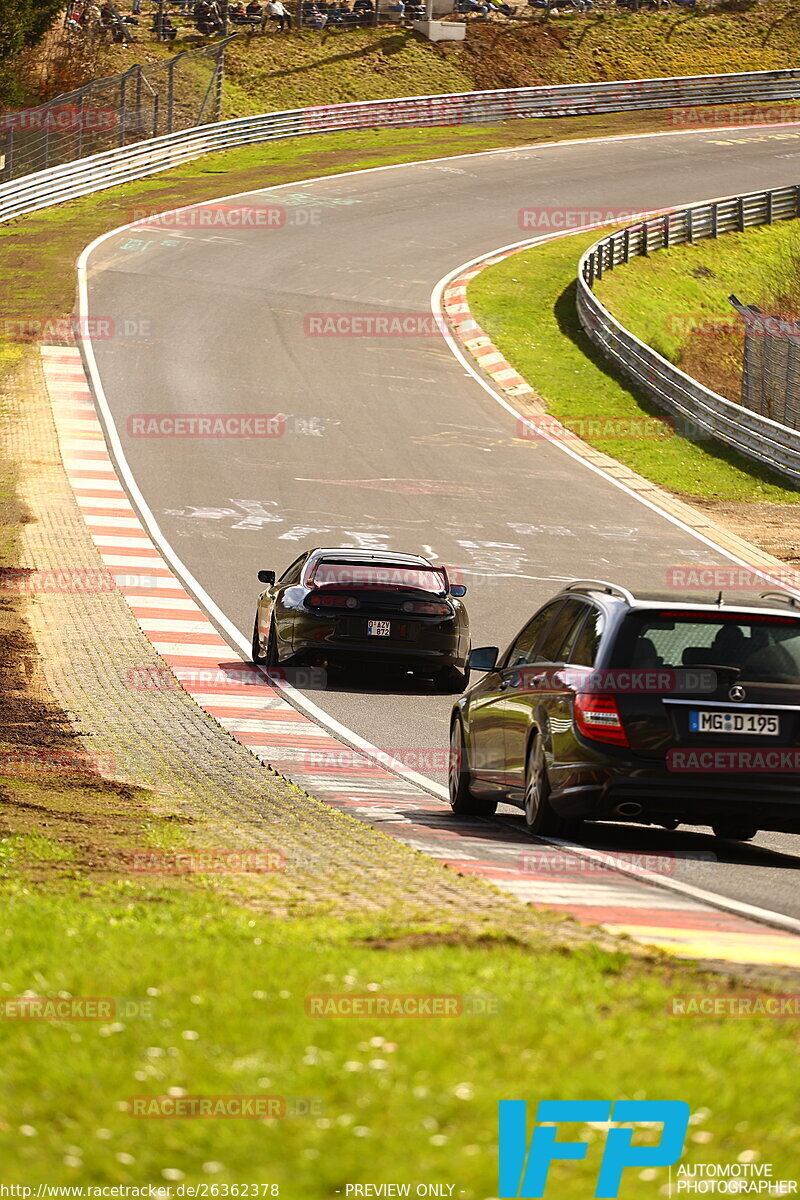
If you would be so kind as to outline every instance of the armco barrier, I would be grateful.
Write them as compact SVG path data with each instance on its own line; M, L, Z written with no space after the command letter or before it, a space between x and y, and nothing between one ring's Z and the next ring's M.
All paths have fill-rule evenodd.
M700 204L664 214L628 226L598 241L585 252L579 266L577 305L581 325L594 344L661 407L697 431L701 431L775 470L795 483L800 483L800 433L712 392L672 364L622 326L592 292L595 280L632 258L672 246L800 216L800 187L792 186Z
M141 142L25 176L0 186L0 221L179 165L208 152L283 138L366 128L485 123L522 118L557 117L661 108L773 102L800 97L800 69L776 71L529 88L370 101L276 112L201 126Z

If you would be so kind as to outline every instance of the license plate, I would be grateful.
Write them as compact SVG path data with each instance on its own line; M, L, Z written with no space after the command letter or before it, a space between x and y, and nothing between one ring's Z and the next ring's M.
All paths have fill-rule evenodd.
M389 620L367 620L367 635L372 636L389 637L391 624Z
M768 736L778 736L780 731L780 721L777 715L740 712L711 711L690 711L689 732L699 733L746 734Z

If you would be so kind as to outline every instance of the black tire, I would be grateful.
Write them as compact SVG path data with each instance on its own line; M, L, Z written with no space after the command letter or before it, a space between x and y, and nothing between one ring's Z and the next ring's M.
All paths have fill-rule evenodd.
M281 665L277 645L277 639L274 620L270 622L270 629L268 637L265 659L265 664L268 669L277 668Z
M471 790L471 777L461 720L457 718L451 726L450 749L450 760L448 766L448 782L451 808L454 814L461 816L479 816L488 817L494 815L498 802L474 796Z
M260 640L258 634L258 616L257 614L254 623L251 647L251 659L253 663L259 666L263 666L267 664L267 659L266 655L262 655L260 651Z
M529 832L536 835L569 838L579 833L583 822L578 818L565 818L557 814L550 803L550 787L545 758L543 741L540 735L536 735L528 750L526 765L525 790L525 823Z
M462 694L466 688L469 681L469 672L465 669L460 669L453 666L439 670L434 677L434 686L437 692L448 694Z
M712 828L716 837L729 840L748 841L755 837L759 831L756 828L744 826L724 825L713 825Z

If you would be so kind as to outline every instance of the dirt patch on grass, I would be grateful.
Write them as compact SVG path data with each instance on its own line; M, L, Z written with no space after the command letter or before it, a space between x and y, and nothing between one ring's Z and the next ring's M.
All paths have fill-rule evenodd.
M136 788L90 776L65 775L52 779L44 772L30 772L29 780L24 774L0 780L0 848L0 878L3 874L3 860L28 882L52 886L65 878L91 877L98 882L115 880L125 873L133 861L131 846L142 843L142 836L150 816L145 800Z
M800 564L800 504L796 505L753 501L742 502L722 501L707 501L694 496L682 496L686 502L707 513L715 522L726 527L764 551L789 564Z
M30 592L36 587L35 572L18 568L19 532L32 519L31 514L16 493L16 465L10 462L0 446L0 523L3 529L2 546L0 553L0 775L18 769L36 770L37 760L59 755L65 762L73 756L76 768L84 762L75 733L65 715L54 702L48 691L41 671L38 652L26 617L32 598Z
M394 937L377 937L365 939L358 944L374 949L391 950L423 949L433 946L452 945L488 948L505 945L509 946L526 944L526 939L507 934L497 935L487 932L470 935L462 933L441 931L443 932L423 932L404 934Z
M702 338L696 338L686 344L677 364L680 369L715 392L736 403L741 403L742 369L744 349L744 338L743 331L734 330L729 333L713 333Z
M86 751L66 713L56 704L46 685L39 653L27 619L40 582L35 571L19 567L19 538L22 527L32 521L32 515L16 493L17 465L9 461L0 435L0 521L3 531L0 577L0 849L0 877L10 863L33 882L76 871L100 871L113 876L119 873L119 844L133 842L148 810L137 789L107 780Z

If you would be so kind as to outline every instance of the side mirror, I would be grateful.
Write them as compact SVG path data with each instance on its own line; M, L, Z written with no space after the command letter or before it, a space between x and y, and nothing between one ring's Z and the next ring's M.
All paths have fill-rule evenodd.
M495 669L499 651L499 647L489 646L487 647L481 647L472 649L469 656L467 665L470 670L482 671L487 672Z
M269 585L273 585L275 582L275 572L271 570L260 570L258 573L258 580L262 583Z
M467 586L462 584L452 584L449 588L449 592L451 596L458 598L465 596L467 592Z

